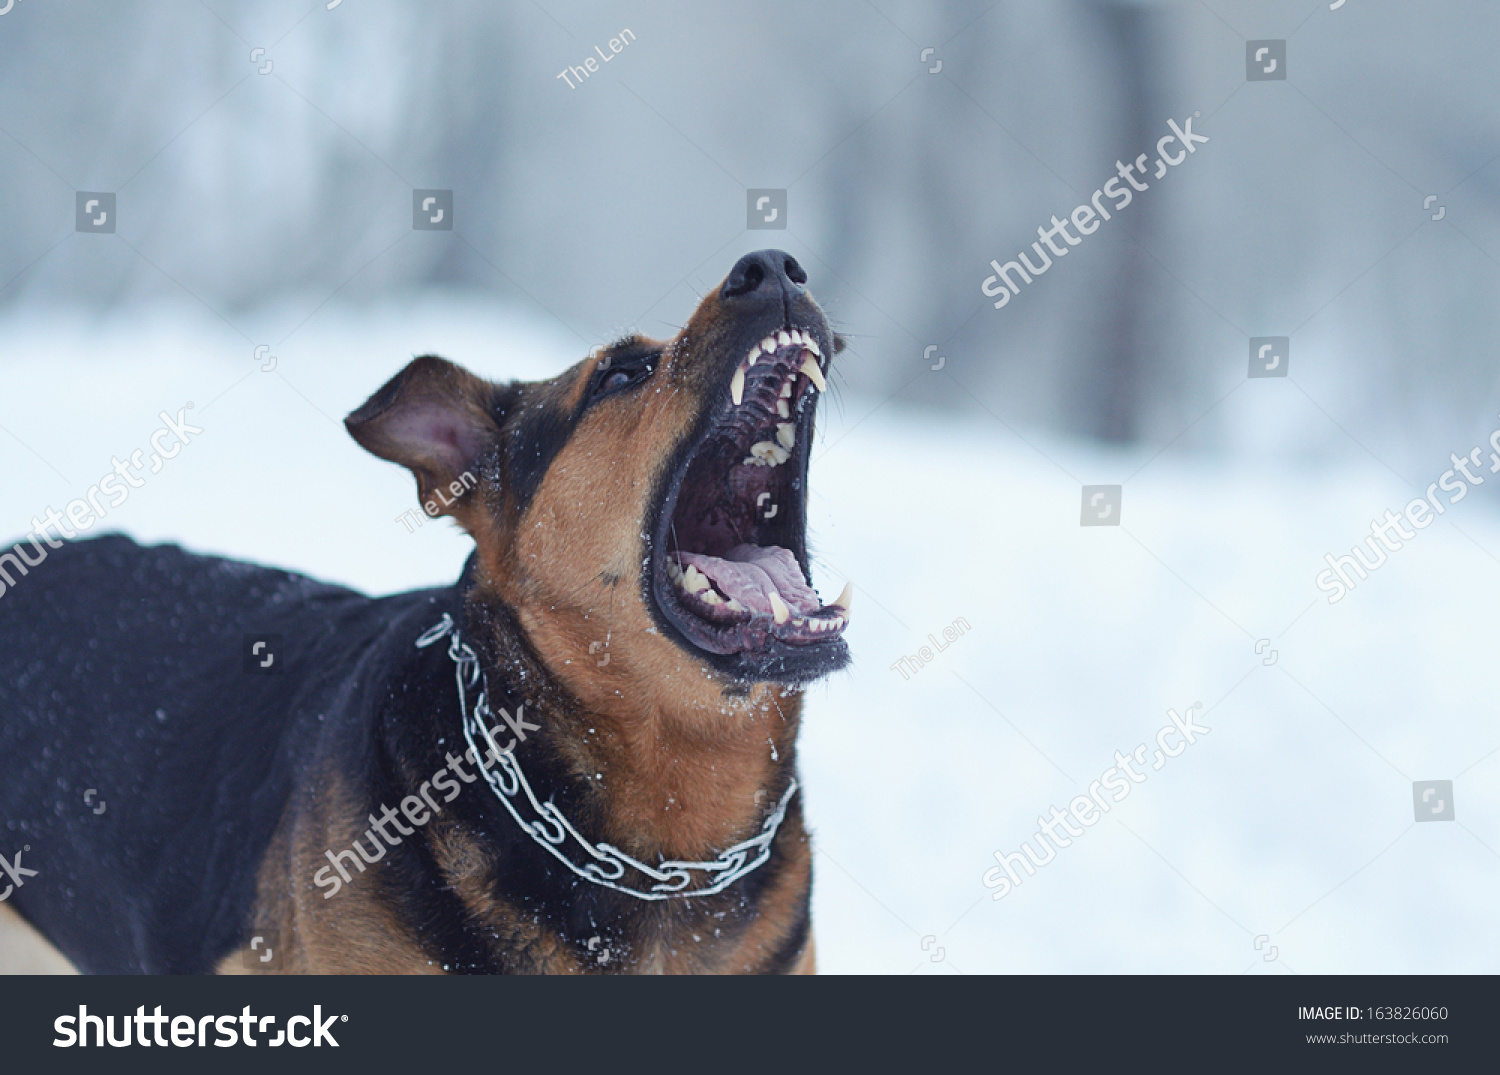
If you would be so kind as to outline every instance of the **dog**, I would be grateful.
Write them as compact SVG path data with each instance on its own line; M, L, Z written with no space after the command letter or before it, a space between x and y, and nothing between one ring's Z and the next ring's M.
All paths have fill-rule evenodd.
M46 528L0 555L0 842L2 899L84 973L814 973L810 853L795 755L804 686L847 665L850 588L827 604L812 589L806 537L808 455L832 357L843 349L791 255L772 249L745 255L669 341L629 335L546 382L494 384L434 355L416 358L344 421L358 445L412 472L422 511L456 520L475 546L456 585L377 598L281 571L108 536L62 542Z

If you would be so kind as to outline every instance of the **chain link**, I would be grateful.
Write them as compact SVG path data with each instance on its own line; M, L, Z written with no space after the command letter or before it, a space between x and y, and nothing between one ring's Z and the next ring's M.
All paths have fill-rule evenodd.
M449 636L448 656L454 663L464 736L476 759L482 757L475 735L488 747L488 756L496 761L493 768L478 764L488 786L518 824L537 843L577 875L589 881L646 901L715 895L766 862L788 804L799 785L794 777L758 835L734 845L709 862L666 860L653 867L608 844L590 842L583 837L551 801L539 801L510 748L503 751L496 746L488 720L492 715L488 699L487 678L473 649L463 642L450 614L444 613L441 621L418 637L415 646L426 648ZM621 882L632 870L653 882L646 891ZM690 888L697 873L710 882L699 888ZM468 692L483 683L471 706ZM580 864L567 851L588 856Z

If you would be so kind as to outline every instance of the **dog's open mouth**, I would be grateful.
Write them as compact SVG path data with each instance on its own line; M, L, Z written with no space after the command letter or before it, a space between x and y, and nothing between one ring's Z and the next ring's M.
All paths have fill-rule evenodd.
M652 588L659 610L693 647L714 654L749 657L741 673L780 679L806 679L844 663L847 654L841 636L848 622L850 588L834 602L824 605L810 585L805 536L808 457L818 394L825 389L822 346L810 332L788 327L754 344L733 372L727 396L712 416L706 432L681 464L668 488L652 570Z

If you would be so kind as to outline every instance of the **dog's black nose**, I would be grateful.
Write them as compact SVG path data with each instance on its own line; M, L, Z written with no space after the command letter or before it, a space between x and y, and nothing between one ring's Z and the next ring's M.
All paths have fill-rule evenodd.
M780 250L768 249L745 255L732 268L721 289L722 298L731 298L753 294L762 289L778 297L782 291L797 294L807 279L806 273L792 256Z

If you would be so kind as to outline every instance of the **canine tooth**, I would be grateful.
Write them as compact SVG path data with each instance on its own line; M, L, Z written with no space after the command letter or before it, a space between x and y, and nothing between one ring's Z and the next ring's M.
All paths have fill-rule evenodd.
M709 579L697 569L695 565L689 565L683 575L682 585L690 593L696 593L710 587Z
M787 330L782 330L777 337L778 346L782 347L786 347L791 345L793 341L791 334Z
M789 610L777 591L773 590L767 596L772 607L774 622L778 624L786 623L789 617Z
M790 417L789 403L785 398L777 400L776 405L778 416L786 418Z
M816 360L810 352L804 352L804 360L800 368L800 372L806 375L816 388L820 391L826 391L826 383L821 370Z
M795 428L793 424L789 423L779 423L777 426L777 440L780 445L789 451L795 446Z
M777 343L775 335L771 335L766 337L760 344L760 348L768 354L773 354L777 349Z
M739 406L742 402L745 382L745 372L743 368L737 368L731 382L731 393L733 402L735 406Z
M843 614L846 619L848 618L852 601L852 582L846 582L845 586L839 596L831 603L829 607L838 608Z
M756 343L749 351L746 357L746 364L753 365L761 351L761 346Z

